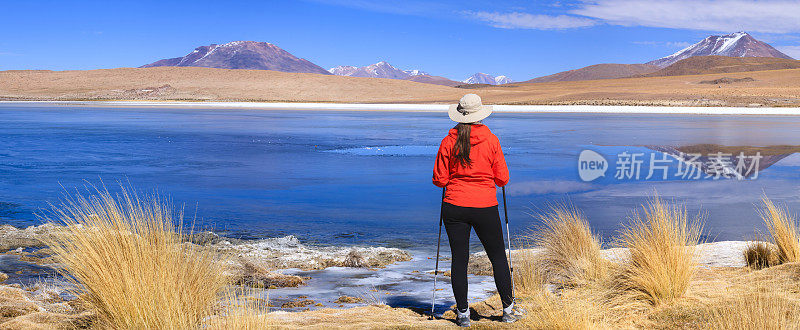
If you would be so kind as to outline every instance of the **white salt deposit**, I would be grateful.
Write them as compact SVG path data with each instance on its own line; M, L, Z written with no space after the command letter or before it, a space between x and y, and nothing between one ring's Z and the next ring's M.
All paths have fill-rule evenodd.
M410 261L393 264L382 269L372 270L362 268L332 267L322 270L303 271L298 269L290 269L279 271L285 274L310 277L306 285L294 288L280 288L269 290L268 294L271 302L276 305L303 296L327 307L336 307L340 305L334 301L341 296L350 296L364 299L362 303L342 305L346 307L380 303L395 307L407 307L430 308L433 286L433 274L435 260L427 258L425 252L413 251L414 256ZM438 314L447 310L455 303L450 285L449 277L441 275L441 271L450 270L449 260L442 258L439 265L440 273L438 277L436 308ZM487 276L468 275L470 302L478 302L486 299L494 293L495 287L493 279Z
M443 104L370 104L338 103L276 103L254 102L190 102L108 101L0 101L0 104L8 104L19 105L32 104L58 106L115 107L138 107L151 108L155 107L178 108L228 108L274 110L286 110L385 111L446 112L449 105ZM539 113L585 113L608 114L676 114L699 115L800 115L800 111L796 108L758 107L670 107L648 106L605 106L583 105L494 105L494 112Z
M349 247L329 246L320 247L304 245L294 236L290 235L285 237L265 239L241 244L231 244L226 241L215 245L219 249L223 251L233 253L239 256L258 261L270 267L279 269L294 268L309 270L322 269L327 267L346 266L370 268L382 267L400 261L411 260L409 252L397 248L375 247L365 247L353 246Z

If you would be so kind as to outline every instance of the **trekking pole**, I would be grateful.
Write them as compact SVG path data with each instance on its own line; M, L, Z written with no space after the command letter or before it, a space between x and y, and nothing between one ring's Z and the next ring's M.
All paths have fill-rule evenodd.
M508 258L509 260L509 265L511 277L512 289L512 303L515 299L514 287L515 288L513 273L512 253L511 244L511 240L509 228L508 216L506 198L505 186L503 186L502 189L505 220L505 224L507 233L508 244L509 254Z
M440 247L443 219L444 200L445 194L445 188L442 188L442 197L440 213L437 245L436 260L435 265L434 280L434 284L432 296L431 316L430 317L431 320L435 318L434 311L435 313L436 290L437 284L437 280L439 261Z

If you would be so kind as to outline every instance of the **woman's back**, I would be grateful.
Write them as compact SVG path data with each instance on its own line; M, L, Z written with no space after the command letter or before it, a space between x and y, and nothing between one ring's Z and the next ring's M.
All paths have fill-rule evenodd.
M498 138L491 132L487 126L480 124L472 124L469 142L470 146L469 156L470 164L464 164L457 159L456 155L458 151L454 149L458 136L458 130L452 128L448 135L442 140L437 157L433 175L433 183L440 187L447 187L445 202L458 206L469 207L488 207L497 205L496 190L495 186L503 186L509 181L509 174Z
M496 194L496 186L503 186L509 181L509 174L498 138L480 122L492 113L492 107L483 105L479 96L475 94L468 94L463 96L457 105L451 105L448 109L449 118L458 123L442 141L436 159L433 175L433 184L447 189L442 203L439 232L441 237L441 225L445 226L451 249L451 283L456 301L456 322L459 326L468 327L470 322L467 294L468 290L467 271L469 257L470 233L474 229L483 246L487 256L491 262L496 285L503 305L503 322L514 322L522 316L522 312L514 307L513 282L506 256ZM435 305L435 280L434 282L434 302L432 306L432 313ZM438 273L438 247L436 267Z

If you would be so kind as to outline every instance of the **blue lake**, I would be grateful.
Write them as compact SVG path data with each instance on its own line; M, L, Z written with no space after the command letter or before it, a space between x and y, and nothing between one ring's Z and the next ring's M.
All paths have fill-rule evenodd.
M39 223L36 214L48 209L48 202L57 202L64 190L82 189L89 184L117 189L118 181L144 191L156 190L173 198L196 228L211 229L232 237L253 238L295 235L308 243L345 245L356 244L391 246L419 250L435 249L441 190L431 184L431 172L438 144L453 125L444 113L414 112L277 111L214 109L114 108L0 104L0 222L20 226ZM706 240L738 240L750 238L763 227L754 207L763 194L800 211L800 154L788 153L759 171L757 178L688 180L674 176L680 162L672 161L666 181L658 174L646 181L651 154L664 156L656 147L677 147L713 144L732 146L771 146L800 144L800 117L764 116L611 115L581 114L531 114L495 113L485 122L501 140L511 174L508 205L512 232L524 233L539 223L530 215L544 209L549 203L568 202L585 212L593 228L608 241L637 207L657 191L660 196L684 203L691 214L704 213ZM586 148L604 155L610 167L606 175L592 182L582 182L578 175L578 154ZM642 154L641 179L615 179L615 163L623 152Z

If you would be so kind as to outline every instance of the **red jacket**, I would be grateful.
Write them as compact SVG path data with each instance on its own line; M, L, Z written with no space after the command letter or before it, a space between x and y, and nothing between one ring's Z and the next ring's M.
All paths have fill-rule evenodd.
M436 162L433 173L433 182L437 187L447 187L445 201L454 205L465 207L489 207L497 205L496 186L504 186L509 181L509 173L498 138L484 125L474 124L471 129L470 141L471 147L470 152L471 166L465 168L452 155L452 150L457 138L457 129L451 129L448 135L442 141L436 158Z

